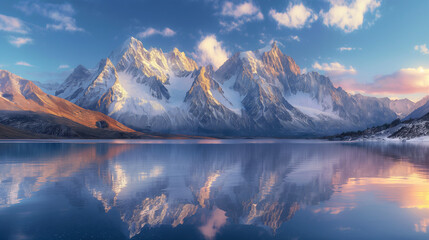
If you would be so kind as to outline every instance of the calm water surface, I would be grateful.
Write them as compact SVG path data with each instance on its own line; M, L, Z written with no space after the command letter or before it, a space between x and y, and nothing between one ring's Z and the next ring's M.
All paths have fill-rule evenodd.
M334 143L284 140L244 141L227 140L223 141L161 141L155 142L99 141L85 142L74 141L62 142L0 142L0 239L235 239L429 239L429 145L400 143L396 144L380 143Z

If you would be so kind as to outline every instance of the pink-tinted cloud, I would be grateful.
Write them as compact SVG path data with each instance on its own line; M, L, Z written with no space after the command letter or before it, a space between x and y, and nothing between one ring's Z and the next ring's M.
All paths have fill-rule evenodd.
M429 70L422 67L417 68L410 68L402 69L398 71L391 74L379 76L375 77L374 81L369 83L361 83L351 78L341 80L336 82L336 84L347 90L354 92L360 92L370 94L416 94L416 93L429 94Z

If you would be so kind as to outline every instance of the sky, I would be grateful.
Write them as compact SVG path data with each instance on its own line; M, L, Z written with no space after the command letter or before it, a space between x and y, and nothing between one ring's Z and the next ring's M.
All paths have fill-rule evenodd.
M54 0L48 1L34 0L0 0L0 69L8 70L27 79L45 82L62 82L79 63L91 69L131 36L138 38L146 48L160 48L167 53L175 47L192 57L201 65L211 64L216 68L236 52L261 49L276 41L283 52L293 58L304 72L316 71L329 76L334 84L352 93L396 99L407 97L415 102L429 93L429 0L283 0L146 0L73 0L66 1Z

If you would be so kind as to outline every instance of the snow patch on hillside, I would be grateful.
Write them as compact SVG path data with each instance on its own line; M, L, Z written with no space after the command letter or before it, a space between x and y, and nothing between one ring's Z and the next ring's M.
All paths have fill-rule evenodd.
M325 104L323 105L320 103L308 93L298 92L297 94L288 96L286 99L291 105L298 109L305 114L315 119L321 120L327 117L332 119L341 120L337 113L332 110L332 99L323 99Z
M234 83L233 79L235 79L235 77L234 77L229 80L224 82L221 86L223 91L223 95L217 92L217 90L214 96L220 103L234 112L240 115L241 115L241 111L243 107L242 105L242 101L244 97L245 96L240 96L239 92L234 90L233 87Z
M192 74L187 75L189 76L184 77L171 77L169 80L170 85L165 85L170 95L170 99L169 97L168 102L172 107L180 107L184 102L185 97L187 92L191 87L194 81ZM173 74L169 75L173 76Z

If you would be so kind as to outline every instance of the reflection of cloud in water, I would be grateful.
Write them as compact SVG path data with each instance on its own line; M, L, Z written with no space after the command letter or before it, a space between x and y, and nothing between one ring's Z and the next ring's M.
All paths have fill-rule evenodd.
M414 224L415 228L415 231L418 232L427 233L427 229L429 225L429 218L424 218L426 219L422 219L419 223Z
M211 214L211 215L203 226L199 227L199 229L204 236L208 239L213 239L222 226L226 224L227 219L226 212L218 208L214 208L214 209Z

